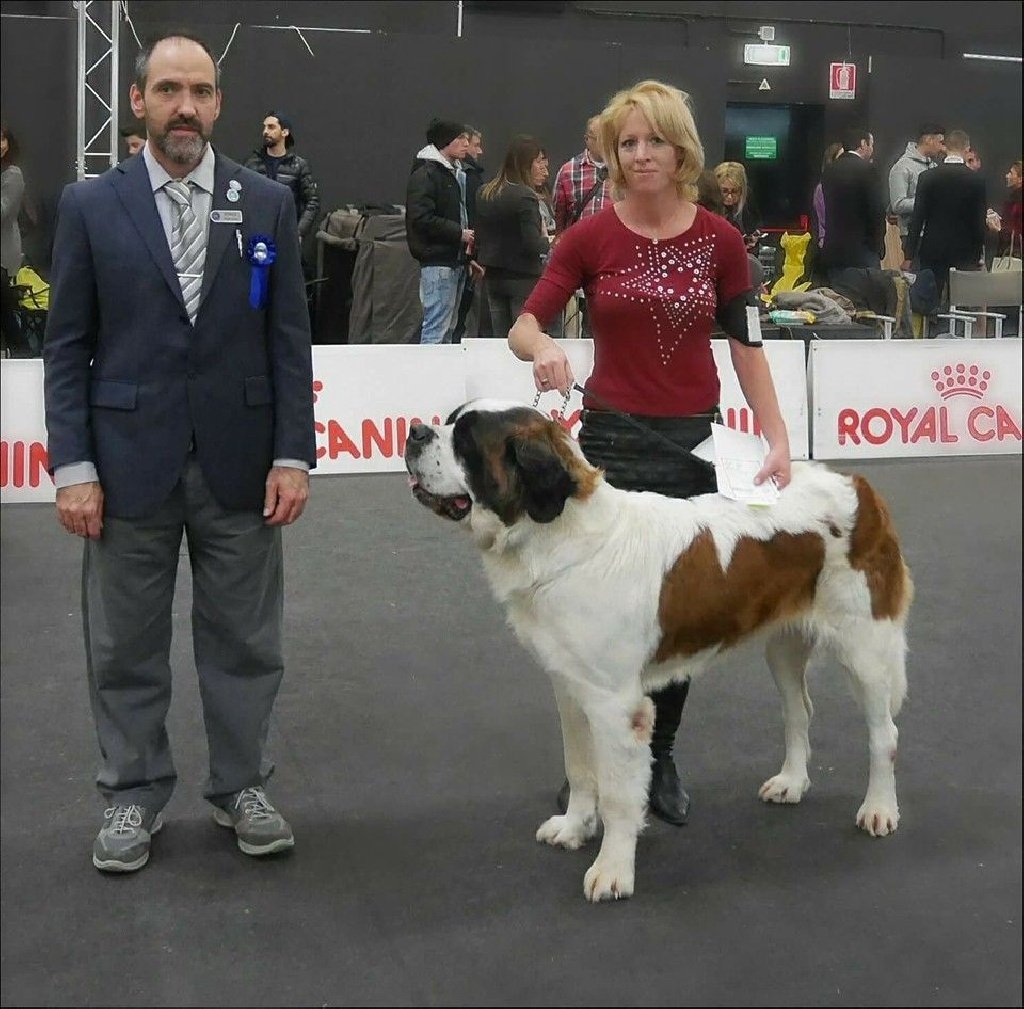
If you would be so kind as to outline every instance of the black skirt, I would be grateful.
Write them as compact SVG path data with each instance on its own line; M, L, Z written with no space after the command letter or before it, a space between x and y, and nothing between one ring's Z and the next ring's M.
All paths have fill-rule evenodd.
M629 415L630 419L651 429L655 434L642 431L618 414L587 409L583 411L579 442L584 455L591 464L604 470L608 483L620 489L638 491L651 491L675 498L685 498L716 491L716 482L712 466L688 454L690 450L711 435L712 414L678 418L644 417ZM668 439L678 450L661 439Z

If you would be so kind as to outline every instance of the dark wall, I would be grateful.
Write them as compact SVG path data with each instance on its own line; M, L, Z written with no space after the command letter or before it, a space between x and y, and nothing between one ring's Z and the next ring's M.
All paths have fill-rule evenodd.
M1006 188L1004 177L1011 163L1021 157L1021 70L1019 65L966 63L954 75L948 72L944 63L930 60L889 57L874 58L871 80L872 124L880 139L876 143L876 160L888 165L899 152L900 131L906 122L915 123L936 119L948 129L965 129L980 153L991 207L1001 208ZM882 96L900 95L899 101L882 100Z
M466 119L484 130L488 165L495 167L511 134L532 131L548 146L554 167L581 147L583 122L618 89L645 77L663 78L691 92L709 164L722 158L726 102L822 104L827 141L853 121L868 122L876 133L881 159L896 155L924 117L966 127L983 152L994 181L1021 149L1021 65L974 64L961 58L962 51L1020 53L1020 3L652 3L465 3L462 39L457 39L455 2L267 2L134 0L127 7L140 36L178 24L204 34L216 53L223 53L236 23L240 26L222 63L224 106L215 141L228 155L243 158L259 139L258 127L267 109L281 107L294 118L299 151L311 159L328 209L349 201L403 202L409 164L431 115ZM4 3L0 46L4 115L23 141L27 175L38 196L50 201L74 175L76 25L70 3ZM760 23L776 25L776 41L792 46L792 66L770 70L742 65L742 51ZM828 62L844 58L856 63L861 77L856 101L838 102L827 99ZM122 27L122 118L128 117L127 92L136 44L127 24ZM368 35L317 29L368 28ZM312 56L296 31L286 25L300 25ZM763 77L772 90L756 90Z

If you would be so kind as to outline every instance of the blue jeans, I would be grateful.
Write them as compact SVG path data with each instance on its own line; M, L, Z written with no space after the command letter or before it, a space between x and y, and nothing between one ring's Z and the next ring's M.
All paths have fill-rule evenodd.
M458 308L466 276L466 267L421 266L420 295L423 311L423 320L420 339L421 344L451 343L456 328Z

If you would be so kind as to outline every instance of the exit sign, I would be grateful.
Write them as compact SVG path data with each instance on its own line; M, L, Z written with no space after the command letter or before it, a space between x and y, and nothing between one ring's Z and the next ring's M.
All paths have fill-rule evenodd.
M762 44L744 44L744 63L748 65L767 66L777 67L790 65L790 47L786 45Z
M777 138L772 136L746 136L745 141L745 158L752 160L773 160L777 158Z

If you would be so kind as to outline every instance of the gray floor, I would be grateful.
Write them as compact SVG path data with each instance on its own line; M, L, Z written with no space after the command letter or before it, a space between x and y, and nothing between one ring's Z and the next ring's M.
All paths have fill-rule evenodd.
M176 605L176 691L170 722L181 778L148 868L130 878L103 877L88 862L101 804L92 789L95 750L82 667L78 546L57 529L50 506L5 507L2 517L3 1005L488 1005L997 1006L1021 1004L1021 459L870 463L859 467L890 500L917 583L898 775L903 820L895 838L872 841L852 826L867 778L864 724L836 668L814 672L813 788L800 807L766 807L755 799L757 786L780 763L781 723L773 685L761 658L744 654L694 688L678 753L695 801L690 824L679 830L654 821L639 845L637 897L621 904L591 907L582 900L582 876L594 849L564 854L532 841L563 776L557 720L547 679L519 650L488 594L469 537L410 501L402 476L319 478L307 517L287 533L289 671L275 712L274 742L279 768L270 793L294 821L299 845L292 856L262 864L240 854L200 800L205 748L186 631L190 589L184 564Z

